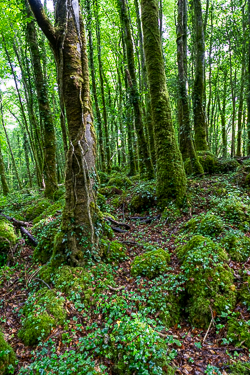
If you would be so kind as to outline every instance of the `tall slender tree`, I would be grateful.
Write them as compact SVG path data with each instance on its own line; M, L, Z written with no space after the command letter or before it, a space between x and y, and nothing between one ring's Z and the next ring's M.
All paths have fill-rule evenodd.
M160 202L168 200L175 199L177 204L182 204L186 193L186 177L182 158L175 135L171 114L170 101L167 88L165 71L159 26L159 16L157 0L141 0L142 21L144 37L144 46L151 101L155 136L156 147L157 183L157 195Z

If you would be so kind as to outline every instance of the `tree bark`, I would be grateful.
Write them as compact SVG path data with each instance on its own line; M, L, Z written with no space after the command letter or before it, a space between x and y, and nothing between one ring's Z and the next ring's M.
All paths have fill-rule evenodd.
M130 24L126 5L125 0L119 0L120 14L120 19L124 29L125 33L125 39L127 58L127 64L128 68L126 72L130 95L130 99L134 109L135 122L135 126L137 135L139 155L139 161L140 173L145 174L148 178L152 178L154 174L152 163L150 157L144 132L144 128L142 119L142 115L136 77L133 42L130 28Z
M204 80L205 58L205 46L203 24L202 13L201 0L193 0L194 12L194 21L193 30L195 33L195 48L196 56L195 77L193 91L193 102L194 122L195 140L196 150L208 150L207 137L207 129L205 112L204 108L205 94Z
M159 203L164 204L166 200L170 200L175 199L177 204L182 204L184 198L186 194L186 178L182 158L175 135L171 114L170 101L167 88L164 63L161 42L158 18L159 13L158 10L157 0L142 0L141 4L142 10L142 21L144 37L144 46L151 101L153 117L156 146L157 164L157 194Z
M64 262L77 266L83 265L92 257L97 256L97 237L94 226L97 219L96 196L94 188L96 173L95 165L96 145L96 140L94 131L89 88L88 66L84 28L80 13L79 1L61 0L56 1L55 15L56 21L56 28L52 26L45 14L40 0L28 0L39 25L50 42L56 59L59 82L63 93L69 132L69 149L67 154L65 183L66 193L61 229L55 238L52 259L52 264L57 266Z
M190 115L188 99L187 90L187 70L185 62L187 61L186 51L184 43L187 33L187 26L185 22L187 18L185 13L187 8L186 4L186 0L178 0L178 14L177 37L177 52L178 70L179 86L180 104L178 107L180 112L182 112L179 116L182 122L180 124L180 136L182 139L180 143L183 147L181 150L184 159L188 157L190 158L191 166L193 174L203 174L204 172L202 167L197 156L194 146L192 136L192 132L190 120Z
M44 167L43 167L45 182L45 196L49 198L53 198L53 195L57 189L56 166L56 143L55 132L52 115L50 107L47 88L47 84L44 78L41 62L41 58L39 49L34 21L32 20L27 23L27 34L26 34L30 49L34 71L34 79L36 88L39 110L40 116L43 123L44 143ZM32 16L28 3L26 3L27 13L28 18Z

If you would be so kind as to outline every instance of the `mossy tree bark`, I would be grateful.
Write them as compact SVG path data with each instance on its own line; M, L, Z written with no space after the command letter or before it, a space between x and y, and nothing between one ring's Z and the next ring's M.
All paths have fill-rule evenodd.
M60 231L55 238L54 249L51 264L58 265L64 262L77 266L85 264L97 251L97 237L95 232L96 204L96 196L94 188L96 173L95 165L96 145L96 140L94 131L89 88L88 65L84 28L80 13L79 1L69 0L57 0L55 9L56 27L54 28L45 14L40 0L28 0L39 25L48 39L54 52L58 70L60 85L63 93L69 132L69 149L67 154L65 183L66 191L66 199Z
M5 167L2 153L1 146L0 144L0 174L2 186L3 191L3 195L6 196L8 195L9 191L9 189L6 177L5 171Z
M154 174L153 166L150 157L144 132L144 127L142 118L142 114L138 89L137 85L133 43L130 26L130 22L128 14L127 7L125 0L118 0L118 4L120 16L121 23L124 29L126 50L127 60L127 67L126 72L129 89L131 103L134 109L135 125L137 136L139 156L139 161L140 173L145 174L148 178L152 178Z
M153 118L156 147L157 179L157 194L159 202L175 199L177 204L182 204L184 198L186 193L186 185L187 183L181 153L178 146L172 121L171 114L170 101L167 88L164 64L158 18L159 15L157 1L155 0L141 0L142 14L142 21L144 37L144 46L151 101Z
M247 155L250 155L250 40L248 43L248 57L247 55L248 62L247 60L248 68L248 75L247 80L248 78L247 97ZM248 0L248 26L250 29L250 0Z
M195 140L196 150L208 150L207 137L207 129L205 111L205 93L204 80L205 58L205 45L203 25L202 11L201 2L200 0L193 0L194 14L194 21L193 30L195 34L195 50L196 54L195 69L195 76L193 90L193 106L194 122Z
M92 28L92 11L91 7L90 0L86 0L86 9L88 17L87 22L87 26L89 46L89 57L91 74L92 84L92 89L94 100L95 105L96 119L98 134L98 141L100 153L100 161L101 169L104 170L106 169L106 161L103 142L103 136L101 116L100 108L99 106L97 94L96 79L96 75L94 61L94 51L93 47Z
M40 117L42 121L43 125L44 147L43 158L44 164L43 168L45 183L45 196L49 198L53 198L53 195L57 189L56 153L56 144L55 131L53 122L53 118L50 107L47 88L47 83L44 77L41 62L41 54L39 50L36 30L34 20L32 20L27 23L27 32L26 34L30 50L33 66L35 86L36 88L38 102ZM26 2L27 15L29 19L32 14L28 2Z
M178 70L179 86L180 104L177 109L182 113L178 116L181 120L180 127L180 139L181 137L180 145L182 145L181 151L182 153L183 159L189 157L190 159L192 171L195 174L203 174L204 172L197 155L194 146L192 136L192 132L190 120L190 116L188 99L187 88L187 51L185 47L185 41L187 37L187 26L186 22L187 18L186 15L187 9L186 0L178 0L178 13L177 36L177 52Z

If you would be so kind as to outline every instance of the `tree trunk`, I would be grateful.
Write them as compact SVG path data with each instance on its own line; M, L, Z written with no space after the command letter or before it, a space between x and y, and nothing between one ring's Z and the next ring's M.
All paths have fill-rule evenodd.
M135 65L134 58L134 52L132 36L131 35L130 24L126 5L125 0L119 0L121 25L122 23L125 33L125 40L127 56L127 63L128 69L126 69L127 80L129 85L130 99L134 109L135 122L135 126L137 135L139 155L139 161L140 173L145 174L148 178L152 178L154 174L152 163L150 157L144 132L140 102L139 94L137 86Z
M27 23L27 38L29 45L33 64L34 78L37 95L40 116L43 123L44 137L44 167L43 167L45 182L45 196L49 198L53 198L53 195L57 189L56 166L56 142L55 133L52 114L50 108L46 82L45 81L41 63L41 58L39 49L34 21L32 20ZM27 2L27 15L29 19L32 15Z
M248 139L247 146L247 155L250 155L250 41L248 41L248 83L247 102L247 141ZM250 0L248 0L248 26L250 29Z
M86 0L86 9L88 17L87 22L88 39L89 43L89 54L90 66L92 82L92 90L94 98L95 106L96 117L97 121L98 141L100 152L101 169L104 170L106 169L106 162L103 141L103 134L102 127L101 114L98 101L96 83L96 77L94 61L94 53L92 35L92 13L90 4L90 0Z
M66 198L62 221L61 230L55 238L52 263L57 266L64 262L77 266L83 265L93 256L97 255L97 236L94 228L96 217L96 195L94 189L96 171L95 166L96 144L91 107L88 72L88 66L84 28L80 13L79 1L70 0L57 0L55 12L56 22L55 30L45 14L40 0L29 0L30 4L38 23L48 39L54 52L57 64L60 85L63 93L69 132L69 149L67 154L65 183L66 193Z
M184 38L186 38L187 29L187 25L185 23L186 18L185 14L186 10L186 0L178 0L178 14L177 37L177 50L178 70L179 86L180 104L178 107L181 112L179 116L182 122L180 125L180 135L182 139L181 144L184 146L182 152L183 158L188 157L190 158L191 166L193 174L203 174L204 172L202 167L197 156L194 146L192 136L192 132L190 120L190 116L188 99L187 90L187 73L185 63L187 61L187 57L185 54Z
M193 102L194 122L195 140L196 150L208 150L207 137L207 132L206 119L204 107L205 95L204 80L205 58L205 46L203 24L201 2L201 0L193 0L194 12L194 23L193 30L195 33L195 48L196 56L195 77L193 91Z
M3 195L6 196L8 195L9 191L9 189L6 177L5 171L5 167L2 153L1 146L0 144L0 174L1 180L3 191Z
M159 14L158 9L157 0L142 0L141 4L142 10L142 21L144 37L144 46L151 101L155 135L157 162L157 194L159 203L164 204L166 200L175 199L177 204L182 204L184 198L186 194L186 178L182 158L175 135L171 114L170 101L167 88L164 64L158 19Z

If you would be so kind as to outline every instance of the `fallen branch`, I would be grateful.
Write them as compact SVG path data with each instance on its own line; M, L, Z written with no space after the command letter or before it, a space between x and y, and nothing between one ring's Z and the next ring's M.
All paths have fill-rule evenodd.
M30 223L18 220L2 213L1 211L0 214L0 215L4 217L11 222L12 222L13 225L19 228L22 226L23 227L27 227L31 224Z
M122 287L115 288L109 285L107 285L110 290L115 291L119 291L125 288L125 286L120 286Z
M111 228L114 232L121 233L127 233L127 231L125 230L123 230L119 228L111 226Z
M119 227L124 227L128 230L131 229L131 226L125 223L121 223L116 221L110 217L109 218L108 216L104 218L109 221L113 224L117 225Z
M23 227L21 225L20 229L21 233L24 238L27 237L29 241L32 245L36 247L38 244L37 240Z

